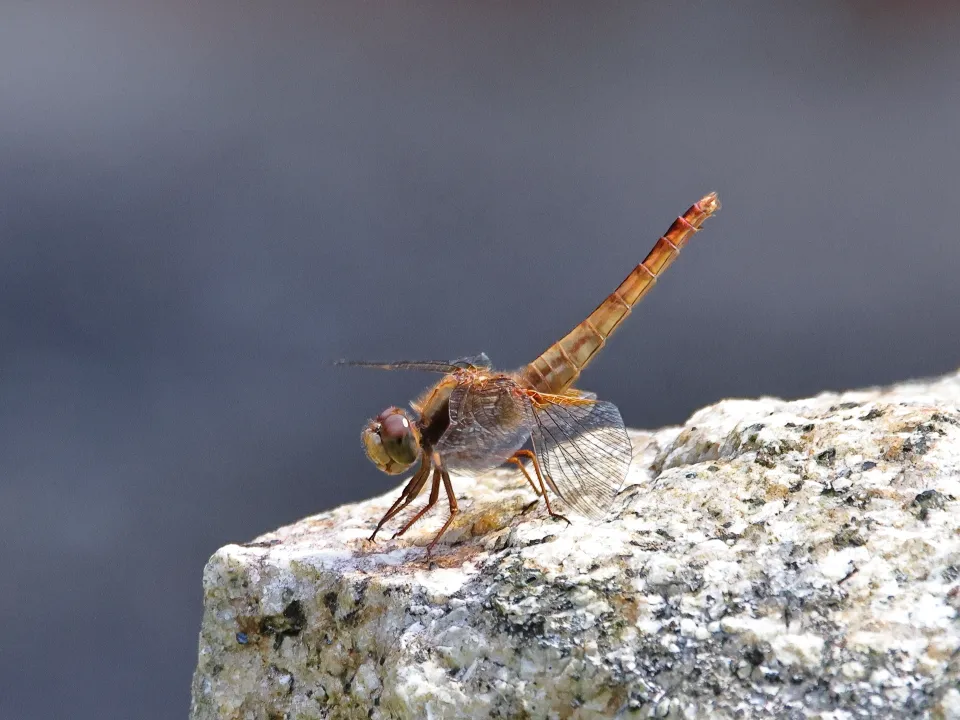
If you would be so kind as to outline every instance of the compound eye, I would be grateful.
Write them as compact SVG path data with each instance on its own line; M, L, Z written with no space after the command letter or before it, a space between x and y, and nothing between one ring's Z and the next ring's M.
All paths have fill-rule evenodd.
M380 424L380 430L379 434L384 448L394 461L406 467L412 464L420 453L419 440L414 426L408 419L403 410L392 408L382 413L378 419Z
M398 474L403 472L415 462L420 453L419 434L415 426L401 409L392 407L387 409L370 422L363 432L362 438L366 454L381 470L389 474Z
M401 412L388 412L382 414L378 419L380 423L380 436L385 441L403 440L403 438L411 435L411 425L405 415Z

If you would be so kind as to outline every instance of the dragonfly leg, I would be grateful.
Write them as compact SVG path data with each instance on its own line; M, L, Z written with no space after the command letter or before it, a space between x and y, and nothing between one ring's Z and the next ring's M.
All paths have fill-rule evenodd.
M559 513L554 512L551 506L538 459L535 453L531 451L522 451L529 454L544 498L549 515L554 518L558 518L564 520L567 524L571 524L568 518Z
M392 536L395 538L401 536L428 511L435 505L439 497L440 485L441 477L439 468L434 469L431 492L427 504L419 511L398 531Z
M446 493L448 497L450 514L447 520L435 537L427 547L427 556L429 557L434 547L440 538L447 529L459 511L449 474L445 470L441 470L441 475Z
M523 464L520 459L522 457L528 457L532 459L535 457L533 452L529 450L518 450L513 456L507 459L507 462L514 464L519 468L530 485L538 497L542 494L540 489L536 484Z
M375 540L377 534L386 522L393 518L415 499L422 489L430 472L430 460L425 456L418 470L405 487L398 498L380 520L372 534L369 538L369 542Z

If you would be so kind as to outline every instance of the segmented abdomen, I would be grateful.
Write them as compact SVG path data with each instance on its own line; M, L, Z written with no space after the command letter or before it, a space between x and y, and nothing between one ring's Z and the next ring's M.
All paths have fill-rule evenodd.
M555 343L520 372L521 378L531 387L541 392L558 393L570 387L582 371L633 308L653 286L658 278L674 260L681 249L706 220L720 209L720 203L716 193L710 193L692 206L681 216L677 218L665 234L656 243L647 256L595 310L563 338Z

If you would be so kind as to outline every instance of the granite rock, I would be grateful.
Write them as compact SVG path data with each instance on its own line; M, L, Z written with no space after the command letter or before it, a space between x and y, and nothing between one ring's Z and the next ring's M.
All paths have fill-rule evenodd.
M547 516L541 504L521 515L533 494L517 471L499 470L479 478L453 478L462 511L430 559L423 548L447 516L443 503L401 539L365 540L398 491L312 516L243 545L227 545L212 556L204 572L204 610L191 713L193 720L356 718L759 718L960 717L960 373L948 377L792 401L769 398L724 401L696 412L683 427L631 433L635 452L629 477L606 521L593 523L573 517L571 526Z

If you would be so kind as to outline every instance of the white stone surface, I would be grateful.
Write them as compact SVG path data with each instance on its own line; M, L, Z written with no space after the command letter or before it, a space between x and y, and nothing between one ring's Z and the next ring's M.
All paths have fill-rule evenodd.
M771 398L725 401L697 412L684 427L633 433L635 456L628 481L607 521L592 524L574 517L572 526L547 518L542 507L519 516L532 494L517 472L499 471L481 479L454 479L462 512L430 560L422 549L447 515L442 503L404 538L368 543L365 538L397 493L315 515L244 545L228 545L213 555L204 573L204 614L191 710L194 720L353 718L579 718L624 717L709 718L800 718L921 717L960 718L960 443L960 374L943 378L788 402Z

